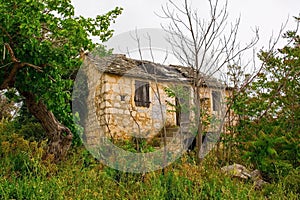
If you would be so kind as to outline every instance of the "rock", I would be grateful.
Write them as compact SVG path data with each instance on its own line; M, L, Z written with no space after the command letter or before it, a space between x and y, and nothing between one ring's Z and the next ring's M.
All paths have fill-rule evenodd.
M256 169L257 170L255 170L250 173L251 177L251 179L254 183L254 188L258 190L260 190L263 186L264 185L269 183L263 180L263 179L260 171Z
M251 179L251 182L252 180L254 184L254 188L258 190L262 188L263 186L264 185L269 183L265 181L264 181L262 177L261 173L259 170L255 170L251 172L244 166L239 164L232 164L234 165L225 166L221 168L222 171L227 174L233 177L235 177L243 179Z
M257 179L259 180L255 180L254 183L254 188L257 190L263 189L261 188L266 184L268 184L268 182L267 182L262 179Z
M232 164L234 165L225 166L221 168L222 171L227 174L231 176L243 179L247 179L251 178L251 176L250 172L245 166L238 164Z
M250 174L252 180L255 181L263 178L262 177L262 176L260 171L256 169L257 170L252 171Z

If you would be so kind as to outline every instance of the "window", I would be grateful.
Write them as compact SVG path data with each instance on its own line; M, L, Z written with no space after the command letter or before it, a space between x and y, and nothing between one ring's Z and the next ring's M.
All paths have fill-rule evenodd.
M216 112L220 111L221 105L221 92L219 91L212 91L212 95L213 103L212 101L213 105L213 111L218 111Z
M149 83L147 82L139 81L135 81L135 95L134 97L135 105L141 107L145 107L149 108L151 102L149 100Z

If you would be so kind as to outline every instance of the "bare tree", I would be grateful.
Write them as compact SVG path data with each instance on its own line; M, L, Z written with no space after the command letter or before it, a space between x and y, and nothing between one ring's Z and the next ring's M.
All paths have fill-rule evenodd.
M180 62L185 66L190 67L189 75L192 79L191 83L193 90L195 110L195 118L197 126L197 154L200 158L200 153L202 141L201 105L201 99L199 86L203 85L206 81L226 67L238 59L242 52L252 48L258 42L258 29L254 30L254 37L250 42L242 47L237 40L237 38L240 22L240 17L233 23L228 23L228 0L223 4L218 0L208 0L209 6L209 15L208 19L202 18L199 14L199 10L192 8L191 1L185 0L182 4L176 3L172 0L168 0L168 3L162 7L163 14L158 16L169 21L169 25L162 26L164 30L168 32L170 36L168 40L173 49L173 53ZM198 159L199 163L202 159Z
M162 106L161 95L159 90L157 77L148 72L148 70L143 61L143 57L141 45L141 39L138 33L137 28L134 35L131 35L131 38L136 42L138 49L139 57L142 62L142 67L144 71L148 73L154 83L154 87L151 87L151 90L155 96L158 101L159 105L159 108L163 124L162 130L163 146L164 144L163 151L163 166L167 166L167 135L165 123L165 119ZM155 60L152 47L152 41L150 36L148 32L147 35L145 39L148 41L149 50L152 62L153 62L154 64ZM139 131L140 133L140 127L137 121L131 116L134 120L134 122L138 125ZM164 63L168 56L167 50L166 52L164 61ZM165 174L165 168L162 168L162 173ZM130 57L130 54L128 50L127 53Z

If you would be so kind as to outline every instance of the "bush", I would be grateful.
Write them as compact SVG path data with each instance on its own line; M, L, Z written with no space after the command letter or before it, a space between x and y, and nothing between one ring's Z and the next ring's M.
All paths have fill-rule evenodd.
M2 121L0 124L0 167L0 171L4 174L9 174L9 176L23 177L26 176L37 176L55 172L57 169L54 164L52 164L53 159L50 155L46 157L45 147L47 146L46 141L36 142L38 141L31 141L27 140L21 135L13 132L14 128L14 122Z
M21 135L26 139L32 141L41 141L46 140L46 137L44 129L41 127L40 123L36 122L28 122L28 123L21 125L20 129L16 132Z

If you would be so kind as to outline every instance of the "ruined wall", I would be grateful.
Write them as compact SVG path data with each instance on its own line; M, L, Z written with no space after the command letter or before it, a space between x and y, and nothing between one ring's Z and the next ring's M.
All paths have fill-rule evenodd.
M85 124L84 129L84 134L83 138L86 145L91 148L95 147L99 147L99 143L104 136L105 135L101 134L105 132L105 127L100 126L100 122L105 115L106 114L95 106L95 98L99 105L103 101L102 94L97 94L96 98L96 91L101 91L104 86L102 81L103 77L99 70L95 68L94 63L86 60L79 73L81 73L86 79L88 94L87 98L85 99L87 107L85 108L87 113L84 124ZM98 119L100 115L101 120ZM98 115L95 114L98 112Z
M86 69L89 86L88 107L89 113L86 122L89 125L85 127L86 139L89 144L98 144L99 140L104 137L113 138L128 138L132 136L139 136L140 133L144 137L150 138L153 137L160 132L164 125L169 126L176 126L176 112L174 112L175 108L169 105L167 102L175 105L175 98L168 97L165 91L165 87L169 87L171 83L163 82L156 83L149 81L150 85L149 94L150 103L149 107L140 107L135 105L134 97L135 93L135 80L147 81L139 78L100 73L98 69L91 63ZM211 93L213 89L209 88L202 88L200 92L201 99L203 99L202 106L211 116L212 113L212 97ZM188 101L193 104L193 91L190 89ZM189 121L193 120L193 106L190 106ZM222 90L222 96L225 96L225 92Z
M100 84L97 88L95 102L97 109L97 115L103 128L106 132L108 136L115 138L127 138L131 136L137 136L140 134L144 137L151 137L158 133L163 126L163 118L166 124L171 125L176 125L175 113L166 111L171 109L166 102L176 103L174 99L167 96L164 90L166 83L158 83L156 88L156 83L150 82L149 96L151 102L149 107L144 107L136 106L134 101L135 87L135 80L143 80L141 79L110 74L104 74L101 78ZM159 95L158 95L157 89L158 87ZM161 104L159 102L159 96Z

